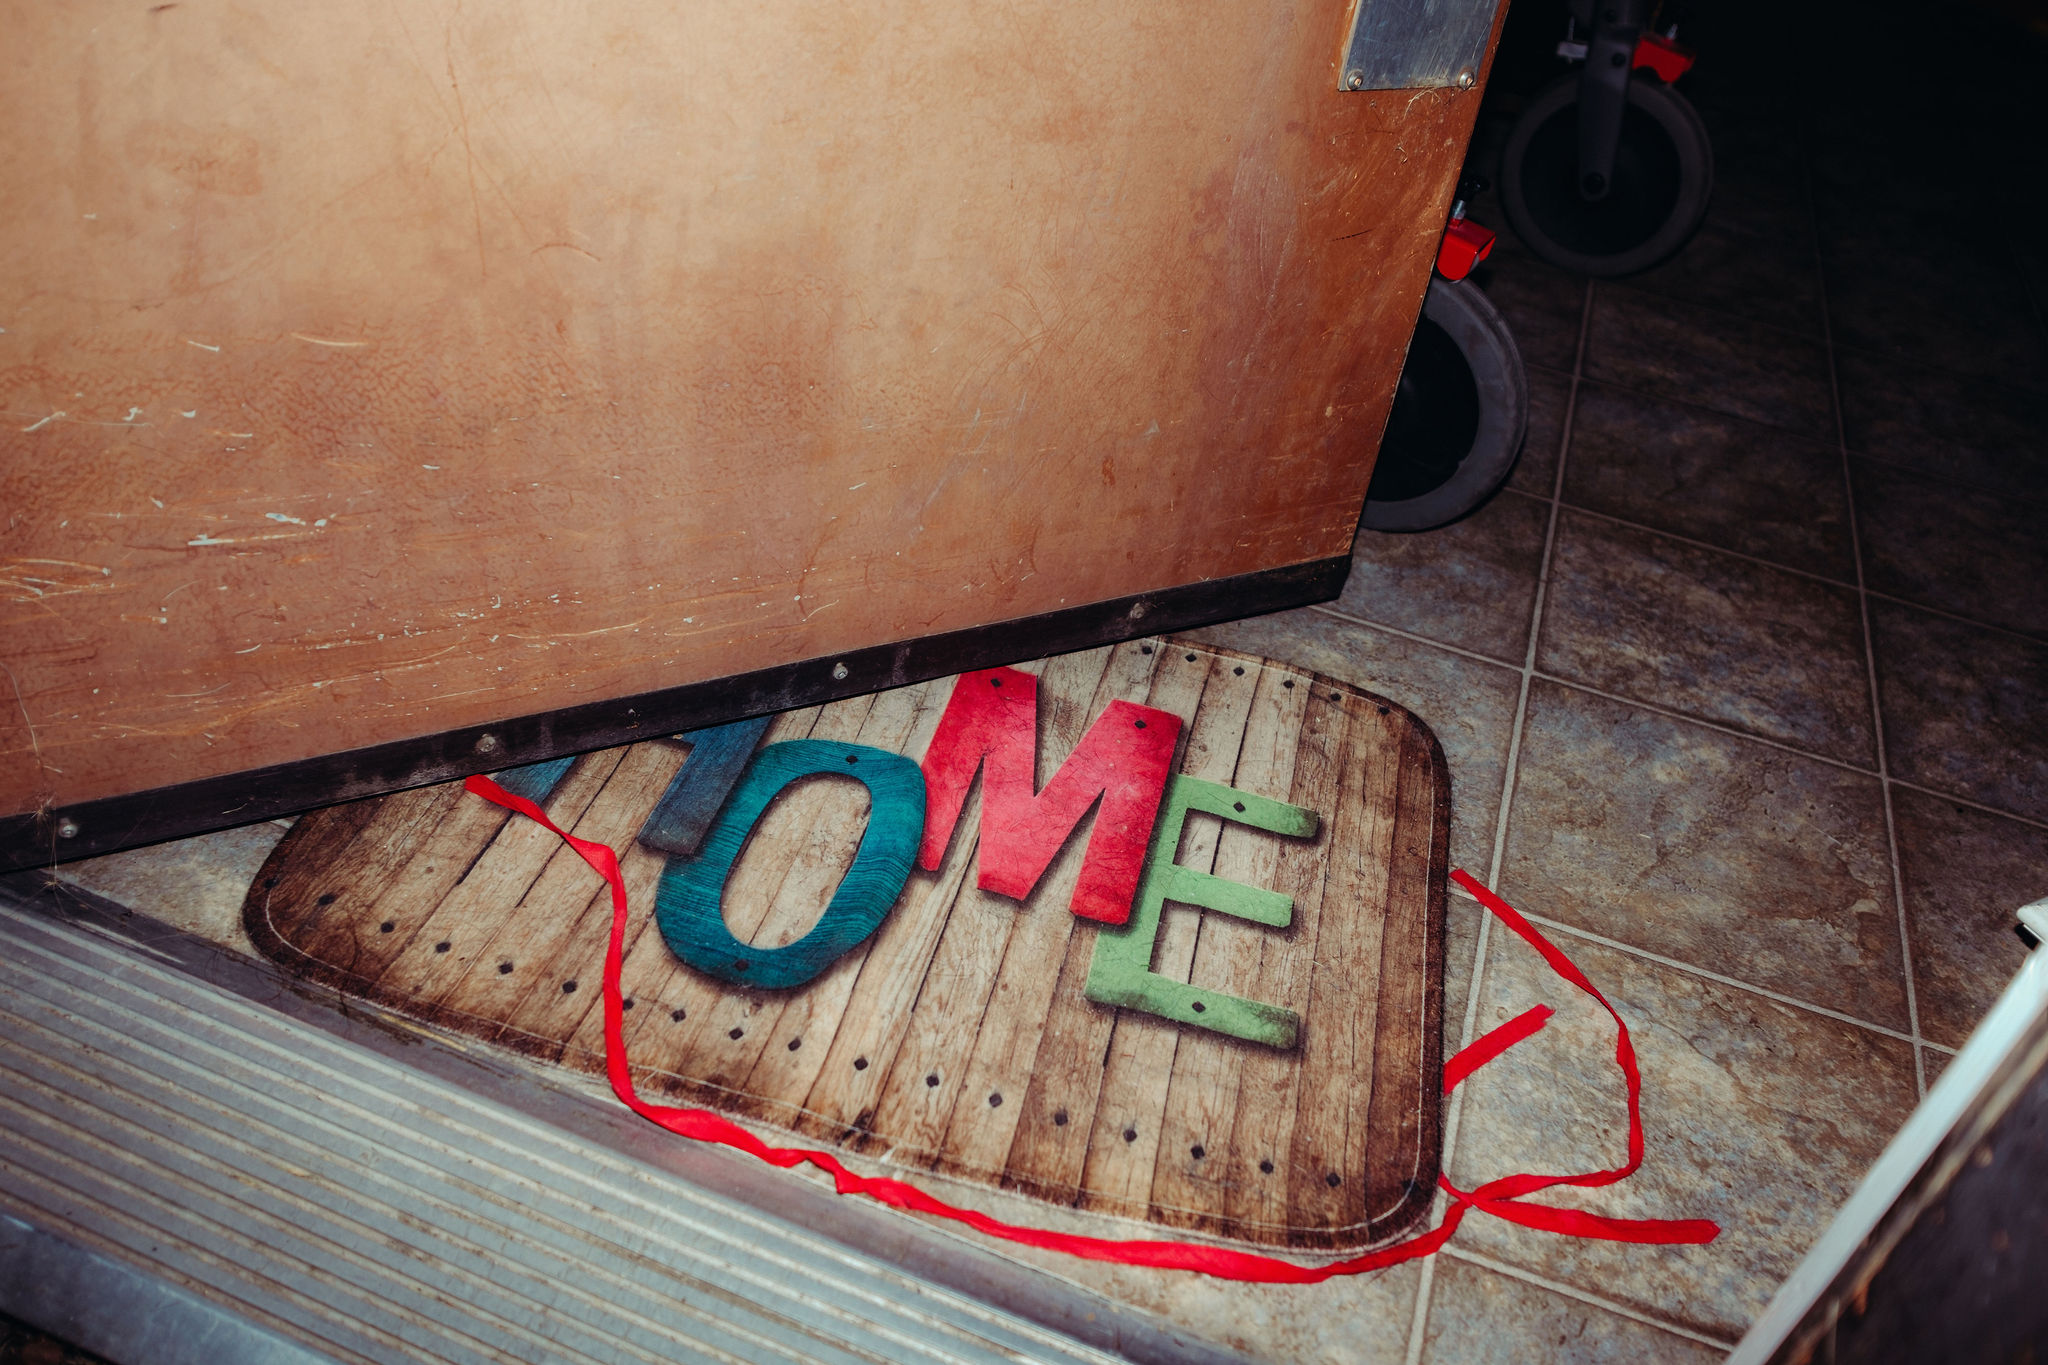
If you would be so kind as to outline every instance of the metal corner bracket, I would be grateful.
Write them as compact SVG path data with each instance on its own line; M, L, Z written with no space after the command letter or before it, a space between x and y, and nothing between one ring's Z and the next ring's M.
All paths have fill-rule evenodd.
M1395 89L1444 88L1469 89L1476 84L1498 7L1492 0L1356 0L1338 76L1339 89L1348 92Z

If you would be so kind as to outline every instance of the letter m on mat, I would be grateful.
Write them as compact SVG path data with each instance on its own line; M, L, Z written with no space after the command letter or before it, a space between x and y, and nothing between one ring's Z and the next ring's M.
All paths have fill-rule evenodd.
M1077 916L1117 925L1128 920L1182 722L1171 713L1119 700L1111 703L1040 792L1037 788L1037 677L1013 669L1000 668L961 674L921 766L927 783L927 814L918 863L929 871L940 867L977 770L982 770L984 793L980 829L978 886L1015 899L1026 898L1089 809L1102 801L1070 907Z

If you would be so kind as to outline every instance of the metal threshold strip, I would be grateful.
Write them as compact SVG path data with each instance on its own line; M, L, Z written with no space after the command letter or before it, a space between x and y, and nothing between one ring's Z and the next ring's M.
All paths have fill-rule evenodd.
M930 1362L1234 1359L1163 1324L883 1210L854 1209L804 1182L623 1126L589 1100L437 1040L289 990L263 968L66 891L14 878L0 883L0 1307L115 1360L230 1365L245 1361Z

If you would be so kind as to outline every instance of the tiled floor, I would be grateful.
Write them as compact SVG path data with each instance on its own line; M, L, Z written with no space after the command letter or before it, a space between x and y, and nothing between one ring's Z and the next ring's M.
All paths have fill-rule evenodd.
M1713 1217L1726 1231L1704 1249L1577 1242L1475 1218L1417 1279L1409 1362L1707 1360L1738 1338L2020 963L2011 909L2048 891L2048 356L2039 261L1988 256L1973 203L2029 158L2022 148L2048 80L2048 43L1969 11L1950 41L2006 42L1994 63L2004 83L1937 109L1898 97L1912 29L1901 17L1847 38L1841 73L1779 81L1758 30L1698 31L1703 64L1686 85L1714 132L1720 185L1706 228L1674 262L1624 283L1571 280L1504 239L1485 284L1522 344L1534 391L1530 442L1508 489L1464 522L1425 536L1360 535L1351 583L1336 604L1210 629L1209 639L1323 668L1398 699L1436 727L1454 769L1454 861L1482 876L1557 938L1631 1022L1646 1078L1647 1163L1628 1183L1571 1201L1615 1216ZM1468 901L1456 901L1449 1047L1541 1000L1560 1020L1459 1090L1446 1165L1461 1186L1515 1170L1589 1169L1620 1163L1625 1120L1609 1022ZM1498 147L1517 102L1497 85L1478 144Z

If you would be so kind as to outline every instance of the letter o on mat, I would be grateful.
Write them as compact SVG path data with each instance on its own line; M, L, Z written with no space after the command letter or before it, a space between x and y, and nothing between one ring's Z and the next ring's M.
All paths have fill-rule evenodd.
M807 983L874 932L898 900L918 852L925 817L925 782L919 767L903 756L869 746L806 738L768 745L754 755L694 859L669 858L657 888L655 912L658 927L669 948L689 966L725 981L765 988L789 988ZM851 866L816 925L798 941L775 949L743 944L732 935L721 913L724 888L748 837L771 800L799 777L827 773L854 777L867 787L872 801L868 825Z

